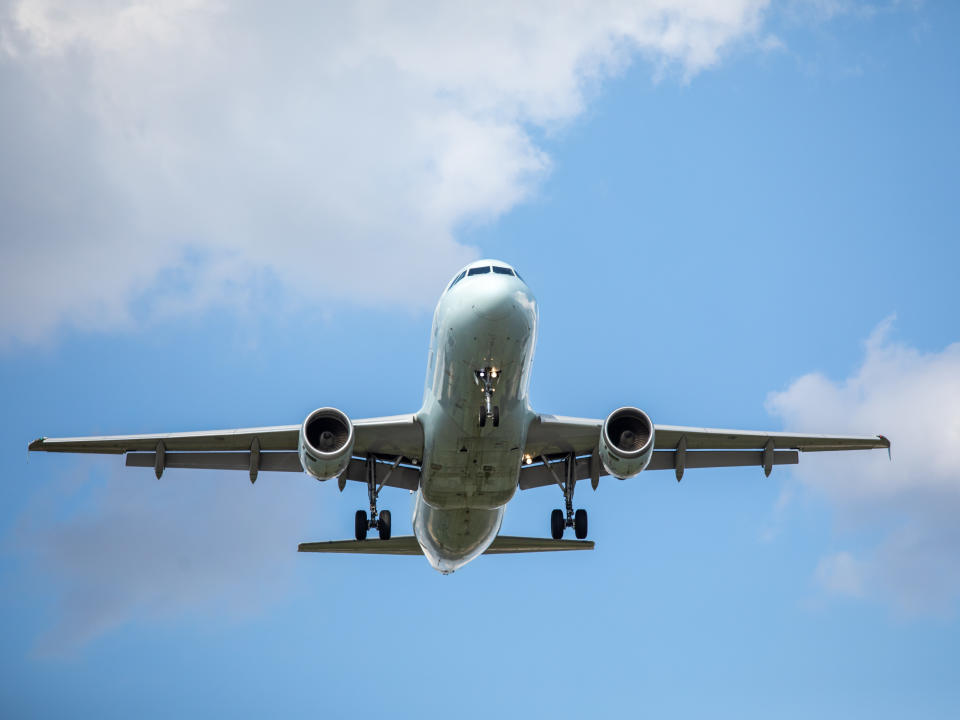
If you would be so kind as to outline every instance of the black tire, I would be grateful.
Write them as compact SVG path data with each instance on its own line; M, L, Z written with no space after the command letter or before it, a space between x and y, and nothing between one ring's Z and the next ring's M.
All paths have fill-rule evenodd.
M389 510L381 510L378 515L377 527L380 539L383 540L389 540L391 536L391 514Z
M486 415L485 408L481 407L479 414L479 426L483 428L486 424L487 415Z
M575 511L574 520L574 528L576 538L582 540L586 538L588 533L588 522L587 511L584 509L579 509Z
M565 519L563 511L559 509L554 509L551 514L551 535L554 540L558 540L562 539L565 527Z
M355 515L355 536L356 540L361 541L366 539L368 528L367 512L363 510L358 510Z
M499 427L500 415L499 406L494 406L493 411L493 427Z

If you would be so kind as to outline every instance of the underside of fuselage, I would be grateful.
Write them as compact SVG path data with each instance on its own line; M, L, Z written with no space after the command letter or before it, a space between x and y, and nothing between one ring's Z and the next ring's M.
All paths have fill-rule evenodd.
M414 533L434 568L448 574L482 553L498 534L505 506L515 493L527 431L533 416L527 394L537 328L537 303L524 282L504 263L486 260L471 264L456 277L439 301L434 318L424 402L417 418L424 430L424 452L420 487L415 500Z

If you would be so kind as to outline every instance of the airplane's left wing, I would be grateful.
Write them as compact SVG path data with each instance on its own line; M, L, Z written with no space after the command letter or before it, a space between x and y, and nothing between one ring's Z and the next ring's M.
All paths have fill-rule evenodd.
M799 463L799 452L811 452L883 448L890 449L890 441L884 436L847 436L753 431L662 425L654 425L654 450L647 470L674 469L679 480L686 468L761 466L768 473L773 465ZM576 480L593 479L605 474L596 453L604 420L540 415L531 423L524 452L530 463L521 468L519 487L525 489L558 483L560 477L550 466L574 456Z
M166 468L248 470L252 482L260 471L303 472L297 451L300 425L280 426L174 433L55 438L40 438L29 444L30 451L81 453L126 454L127 466L153 467L159 477ZM355 439L352 454L355 459L350 462L344 477L366 482L363 458L374 456L383 464L390 464L393 468L385 484L415 490L419 485L419 468L417 464L423 453L423 435L421 426L413 414L352 421Z

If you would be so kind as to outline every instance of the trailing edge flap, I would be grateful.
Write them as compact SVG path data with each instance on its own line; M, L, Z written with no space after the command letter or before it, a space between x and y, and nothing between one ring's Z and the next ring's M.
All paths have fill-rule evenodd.
M401 536L385 540L350 540L301 543L298 547L299 552L399 555L422 555L422 550L414 536ZM594 541L564 540L556 540L545 538L509 536L498 536L484 554L502 554L534 552L581 550L589 550L594 548Z

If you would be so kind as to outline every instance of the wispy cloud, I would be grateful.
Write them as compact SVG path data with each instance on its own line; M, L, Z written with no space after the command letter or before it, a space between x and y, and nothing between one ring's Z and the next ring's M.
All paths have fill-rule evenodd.
M147 474L118 469L104 481L91 478L53 482L35 496L6 541L11 551L29 560L30 573L20 583L52 601L54 616L49 629L38 639L36 653L47 656L70 654L95 637L131 622L175 620L190 616L240 618L255 615L286 598L290 590L297 543L310 537L323 520L317 483L306 476L282 477L264 475L253 488L241 473L168 472L159 483Z
M939 352L925 353L891 339L892 318L886 319L869 337L862 366L846 380L835 382L817 373L798 378L784 391L770 394L767 404L771 413L782 417L786 428L802 431L863 434L882 431L892 439L893 462L880 452L805 456L795 472L801 482L828 500L837 510L845 541L856 544L857 549L841 549L822 560L816 574L825 589L836 594L883 598L905 612L953 613L960 595L960 465L960 343L953 343Z
M490 221L530 196L552 164L530 131L555 128L583 112L586 91L642 54L655 68L687 78L718 62L725 48L746 39L757 44L766 0L545 3L297 3L268 8L207 0L74 2L68 12L49 0L17 0L0 13L0 84L5 111L0 122L0 229L6 258L0 270L0 342L45 340L63 325L96 329L120 327L157 312L188 312L220 304L248 303L258 287L282 288L287 300L327 304L334 301L425 307L448 274L478 252L457 242L456 231L463 223Z

